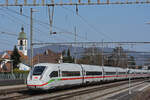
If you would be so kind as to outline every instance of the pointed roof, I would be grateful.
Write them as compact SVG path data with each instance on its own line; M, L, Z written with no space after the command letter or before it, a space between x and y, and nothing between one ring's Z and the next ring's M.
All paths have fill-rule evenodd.
M6 59L10 59L10 57L13 52L14 51L7 50L9 51L5 51L1 58ZM25 58L26 59L27 59L27 55L26 57L22 52L18 51L18 52L20 55L20 56Z
M19 34L18 40L19 39L27 39L26 34L24 31L24 28L22 26L21 31Z

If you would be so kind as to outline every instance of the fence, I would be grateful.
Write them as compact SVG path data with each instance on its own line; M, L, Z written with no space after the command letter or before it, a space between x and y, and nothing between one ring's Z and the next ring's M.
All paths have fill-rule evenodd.
M26 73L23 74L21 73L7 74L0 73L0 80L25 80L26 79L28 74Z

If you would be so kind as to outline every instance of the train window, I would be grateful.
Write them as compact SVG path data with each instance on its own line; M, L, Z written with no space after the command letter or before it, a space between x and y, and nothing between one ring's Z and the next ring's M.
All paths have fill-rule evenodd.
M118 72L119 75L123 75L127 73L125 72Z
M62 75L63 77L76 76L80 76L80 71L62 71Z
M51 79L53 77L58 77L58 71L53 71L50 75Z
M105 72L105 75L116 75L116 72Z
M33 75L42 75L43 72L46 67L47 66L35 66L33 70Z
M102 72L94 71L88 71L87 70L86 75L102 75Z

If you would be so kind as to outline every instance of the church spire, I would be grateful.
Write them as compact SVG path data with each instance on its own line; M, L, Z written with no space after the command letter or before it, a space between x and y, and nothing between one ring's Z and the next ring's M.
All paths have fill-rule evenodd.
M21 30L23 33L24 31L24 27L22 25Z
M21 29L21 33L20 31L18 39L27 39L26 33L24 31L24 27L22 25Z

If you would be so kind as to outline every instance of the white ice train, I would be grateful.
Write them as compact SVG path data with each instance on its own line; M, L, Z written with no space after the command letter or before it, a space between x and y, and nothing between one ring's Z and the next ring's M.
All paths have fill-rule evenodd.
M150 75L150 71L146 70L134 69L130 69L130 74L128 73L128 69L125 69L117 67L110 67L106 66L102 67L102 66L91 65L77 64L63 63L59 64L43 63L39 63L34 66L30 72L27 78L27 87L30 89L37 89L46 90L62 86L70 86L74 85L87 84L97 82L107 81L120 80L128 79L128 77L133 78L140 78L149 77Z

